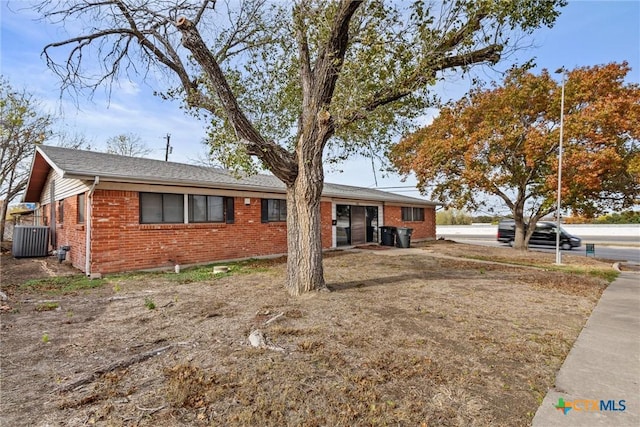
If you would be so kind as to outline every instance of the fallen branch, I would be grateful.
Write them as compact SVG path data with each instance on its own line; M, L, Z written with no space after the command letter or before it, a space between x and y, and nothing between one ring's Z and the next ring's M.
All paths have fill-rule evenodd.
M171 344L147 352L136 355L129 359L116 362L105 367L100 368L70 383L63 385L56 389L57 392L65 392L70 391L82 385L90 383L96 380L100 376L106 373L111 372L117 369L125 368L134 364L142 362L150 358L154 357L175 346Z
M147 416L148 415L152 415L152 414L161 410L165 408L167 406L165 405L161 405L161 406L154 408L146 408L138 406L136 406L137 409L148 412Z
M273 322L279 318L284 315L284 312L281 312L281 313L267 320L262 324L265 326Z

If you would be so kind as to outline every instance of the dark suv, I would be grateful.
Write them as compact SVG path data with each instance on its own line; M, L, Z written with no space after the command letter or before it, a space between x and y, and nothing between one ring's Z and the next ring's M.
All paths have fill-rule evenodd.
M529 241L530 245L556 246L556 224L551 222L538 222L534 231ZM498 227L497 241L512 245L515 238L515 224L514 220L501 220ZM581 239L569 233L561 227L560 230L560 245L563 250L571 250L572 248L581 246Z

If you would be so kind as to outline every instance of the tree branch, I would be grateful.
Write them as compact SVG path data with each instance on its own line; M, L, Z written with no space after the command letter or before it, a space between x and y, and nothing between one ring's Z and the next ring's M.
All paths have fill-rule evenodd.
M82 385L90 383L94 381L102 375L113 371L117 369L122 369L159 355L175 346L175 344L169 344L169 345L154 349L134 356L128 359L118 361L107 366L100 367L92 372L90 372L73 381L58 387L55 391L59 392L68 392Z
M470 36L472 36L474 32L480 29L481 22L487 15L483 12L479 12L474 15L457 31L451 33L448 38L445 38L438 46L435 50L437 52L448 52L452 50Z
M496 183L492 183L493 185L493 193L501 198L506 203L509 208L509 209L513 210L514 208L514 204L508 196L500 189Z
M303 16L302 5L298 3L294 8L294 21L296 34L296 38L298 43L298 52L300 64L300 71L302 90L305 104L308 98L307 94L310 94L313 83L313 77L311 69L309 49Z
M297 175L297 165L292 154L274 142L265 140L244 113L238 104L235 96L214 56L203 41L197 29L187 18L182 17L176 22L176 26L182 34L182 43L192 54L195 60L200 64L210 80L226 114L235 131L237 139L246 147L247 153L258 158L280 179L286 184L293 183ZM205 107L197 104L197 100L187 94L188 101L191 105Z
M349 23L354 13L363 2L362 0L344 0L340 2L332 24L326 44L321 47L312 70L308 69L310 60L306 35L303 30L304 24L301 18L296 19L299 55L301 60L300 71L303 78L303 97L302 114L299 130L297 150L298 156L318 162L322 162L322 153L327 142L335 131L334 121L329 111L334 94L337 80L340 74L349 41ZM303 138L303 132L308 134Z
M314 94L317 104L321 106L330 105L332 99L336 84L344 59L349 39L349 24L352 16L358 8L363 2L362 0L344 0L340 4L330 32L330 37L328 42L319 53L314 69L315 85L316 90Z
M211 4L211 9L215 9L217 1L218 0L204 0L195 17L193 20L194 25L198 25L203 14L209 4Z
M367 117L367 114L377 108L399 100L409 95L419 88L425 85L434 78L437 72L452 68L483 62L489 62L494 63L499 60L502 47L495 44L469 53L442 58L429 66L424 66L418 65L413 73L405 79L389 87L375 93L359 108L347 113L337 121L340 126L345 126Z
M253 36L260 33L259 26L254 26L256 22L260 20L259 12L264 0L260 0L255 2L241 2L240 9L238 13L238 17L234 19L229 9L228 14L229 21L233 23L233 28L226 41L215 54L216 62L222 63L229 58L242 52L261 45L265 42L251 40ZM241 44L246 46L233 51L232 49ZM197 22L193 22L194 26L197 26Z
M143 49L150 53L150 57L154 58L165 65L177 75L183 87L190 93L194 93L198 91L197 85L189 79L189 76L177 53L171 46L167 39L158 32L157 28L163 25L163 22L157 23L147 30L140 30L127 5L120 0L111 1L102 3L99 5L115 5L130 28L123 27L94 32L94 33L71 38L46 45L43 50L48 66L68 82L79 75L78 73L83 50L94 42L113 36L120 36L120 42L126 44L115 60L111 61L112 67L96 82L92 83L91 87L96 88L103 82L117 73L121 62L128 54L130 40L136 40ZM57 72L62 67L56 63L49 54L49 49L63 46L72 46L72 50L68 53L65 68L66 72ZM206 97L199 93L200 102L205 103ZM158 46L146 36L151 36L158 42ZM77 63L73 65L74 56L78 57ZM114 43L114 53L119 43ZM74 9L65 13L71 14ZM96 3L85 7L95 6ZM66 83L67 87L72 83ZM164 23L168 23L165 18Z

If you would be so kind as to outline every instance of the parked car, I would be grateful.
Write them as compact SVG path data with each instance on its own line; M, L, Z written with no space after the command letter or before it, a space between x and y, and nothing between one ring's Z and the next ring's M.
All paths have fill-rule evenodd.
M556 246L556 224L552 222L538 222L534 231L529 241L529 245ZM498 226L497 241L512 245L515 238L515 224L514 220L501 220ZM571 250L572 248L581 246L581 239L572 235L560 226L560 245L563 250Z

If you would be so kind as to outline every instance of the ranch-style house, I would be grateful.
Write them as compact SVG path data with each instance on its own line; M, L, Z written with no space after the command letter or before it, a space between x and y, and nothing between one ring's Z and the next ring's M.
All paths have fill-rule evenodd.
M275 176L261 174L238 178L224 169L41 145L36 149L23 202L37 202L36 224L49 227L49 250L68 245L67 259L73 266L90 275L190 265L287 253L285 186ZM437 203L378 190L337 184L325 183L321 203L321 235L323 249L345 247L379 242L382 225L413 228L412 240L435 239L435 210Z

